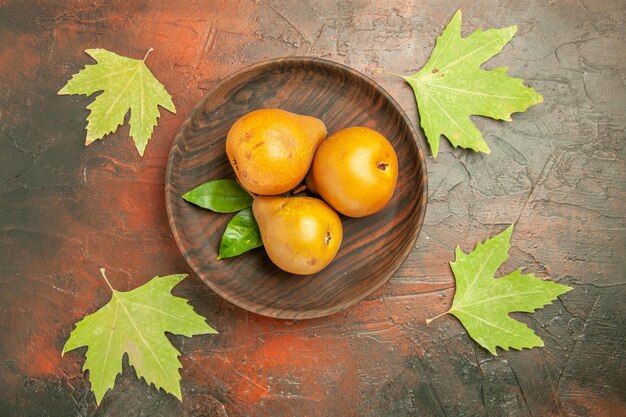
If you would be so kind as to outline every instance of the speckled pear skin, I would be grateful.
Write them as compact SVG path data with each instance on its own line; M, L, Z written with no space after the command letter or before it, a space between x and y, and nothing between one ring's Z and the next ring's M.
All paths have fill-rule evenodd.
M258 224L265 249L272 262L282 269L293 274L306 275L317 273L324 268L334 259L342 242L343 234L341 221L337 213L322 200L311 197L286 197L258 196L253 203L252 209Z
M304 178L308 172L316 150L327 134L327 129L323 122L319 119L278 109L259 109L246 114L237 120L229 130L226 141L226 151L231 165L240 183L252 193L264 195L278 195L289 191L297 186Z

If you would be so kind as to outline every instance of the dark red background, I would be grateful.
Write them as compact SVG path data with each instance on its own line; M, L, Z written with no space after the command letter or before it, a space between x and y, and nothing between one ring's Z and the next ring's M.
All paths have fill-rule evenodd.
M5 416L539 416L615 416L626 414L625 325L626 173L624 131L626 125L625 40L626 7L622 1L395 1L111 1L0 1L0 415ZM510 66L509 73L523 78L545 96L545 102L505 123L476 118L492 150L491 156L453 149L444 140L437 160L429 158L430 198L425 224L413 253L389 283L355 307L330 317L299 322L274 320L250 314L220 299L192 274L174 243L166 218L163 194L165 164L173 136L193 105L222 78L249 64L279 56L317 56L344 63L374 78L395 97L418 126L417 111L410 88L402 80L379 71L413 73L425 63L440 32L459 6L464 10L464 35L476 29L518 24L518 35L487 67ZM97 272L103 266L116 289L129 290L156 276L185 271L192 275L177 288L221 334L191 338L170 337L182 352L183 403L137 380L129 366L98 409L83 371L84 349L60 357L61 349L76 320L106 304L111 294ZM471 340L454 317L444 317L427 326L424 320L446 310L452 301L454 282L448 264L458 243L465 250L516 221L510 260L503 271L518 267L576 288L533 316L517 315L544 339L546 348L490 355ZM178 110L175 116L164 111L143 159L138 156L125 126L104 140L84 148L86 106L93 98L55 96L70 76L91 61L83 51L97 46L137 59L154 47L147 64L172 95Z

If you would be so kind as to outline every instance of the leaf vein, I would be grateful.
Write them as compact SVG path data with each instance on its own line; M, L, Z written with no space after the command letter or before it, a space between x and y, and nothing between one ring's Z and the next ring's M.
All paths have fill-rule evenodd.
M124 86L120 91L120 92L117 96L113 102L102 116L99 123L96 127L94 127L92 131L97 131L110 113L119 100L124 96L124 93L126 89L131 83L134 79L137 74L138 73L136 73L132 75ZM102 96L100 96L96 98L97 101L100 97Z
M143 343L148 349L154 358L165 376L167 377L168 375L160 360L137 326L135 322L129 313L128 310L120 299L120 304L124 310L129 320L137 334Z
M458 92L464 94L480 96L492 98L496 98L516 100L527 100L527 97L513 96L507 96L489 93L484 93L476 91L457 88L455 87L448 87L441 84L435 83L429 83L423 82L423 84L432 87L444 89L453 91Z
M499 326L480 317L463 310L463 314L469 315L471 317L492 327L507 333L510 334L515 335L517 334L505 328Z
M191 325L197 324L193 322L179 316L176 316L169 313L163 310L156 308L153 307L149 305L133 301L129 301L128 299L124 300L128 303L137 305L149 310L155 311L167 316L171 317L177 320L187 323Z
M106 370L106 366L108 359L110 351L111 343L113 337L118 314L119 306L119 302L120 301L116 302L116 306L112 323L111 329L108 340L107 345L105 356L102 364L102 368ZM100 373L99 381L97 386L101 388L102 387L102 383L105 373L106 372L102 371ZM114 295L116 298L115 292Z

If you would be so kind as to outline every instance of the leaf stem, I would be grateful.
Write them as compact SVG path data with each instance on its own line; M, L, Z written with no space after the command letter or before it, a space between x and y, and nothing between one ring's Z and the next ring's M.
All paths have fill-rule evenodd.
M100 271L104 279L111 290L114 291L113 287L112 286L106 276L105 272L105 268L100 268Z
M403 78L405 78L405 76L400 74L395 73L383 70L382 72L389 75L397 76Z
M426 320L426 324L430 324L432 321L449 313L451 311L446 311L432 318Z
M148 51L146 53L143 59L143 62L145 62L149 54L155 50L151 47L150 47Z

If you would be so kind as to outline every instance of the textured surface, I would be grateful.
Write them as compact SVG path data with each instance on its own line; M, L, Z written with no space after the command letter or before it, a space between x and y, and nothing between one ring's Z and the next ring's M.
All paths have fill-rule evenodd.
M0 414L10 416L415 416L620 416L626 410L624 348L626 342L625 263L626 158L623 151L626 124L625 49L626 8L621 0L427 2L330 1L196 2L133 1L90 2L1 0L0 5L0 330ZM411 75L425 63L439 34L460 4L464 10L464 36L477 28L519 26L517 36L486 67L510 66L509 74L526 79L546 100L513 118L512 124L475 118L493 152L489 156L453 149L443 140L437 159L428 161L430 198L425 224L413 252L391 281L358 305L334 316L306 321L279 321L250 314L222 300L193 275L176 287L221 335L190 338L169 336L181 351L183 403L134 379L128 366L98 410L82 373L83 351L59 355L74 322L106 303L110 294L97 269L105 266L112 284L121 291L134 288L156 275L190 272L172 237L165 214L163 186L167 156L176 131L192 107L217 82L238 69L264 59L296 55L317 56L344 63L373 77L400 102L416 127L419 123L411 89L402 79L376 72L379 68ZM474 243L500 231L517 221L506 271L523 264L529 272L575 287L558 301L530 317L519 315L545 340L546 348L490 355L470 340L457 320L446 316L426 327L424 320L448 309L453 297L453 278L448 264L458 243L467 252ZM178 115L164 113L142 160L136 153L125 126L105 140L84 148L87 97L55 95L71 76L90 61L84 49L102 47L139 60L153 47L147 63L174 98Z

